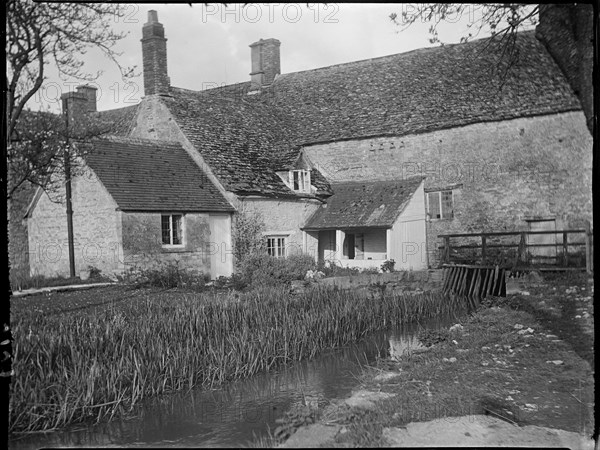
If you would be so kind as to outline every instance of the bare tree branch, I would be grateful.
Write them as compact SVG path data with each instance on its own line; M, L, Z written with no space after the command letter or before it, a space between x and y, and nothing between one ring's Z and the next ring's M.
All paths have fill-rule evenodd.
M27 103L41 87L44 81L44 66L51 63L55 65L61 75L88 81L96 79L101 73L88 73L83 70L83 56L89 49L98 49L119 68L123 78L127 79L135 75L134 68L124 67L119 63L119 54L113 47L127 34L114 32L111 27L114 20L124 16L123 8L119 4L85 3L35 3L31 0L8 0L6 4L7 25L6 30L7 34L6 47L8 96L7 121L7 132L8 140L13 135L19 118Z

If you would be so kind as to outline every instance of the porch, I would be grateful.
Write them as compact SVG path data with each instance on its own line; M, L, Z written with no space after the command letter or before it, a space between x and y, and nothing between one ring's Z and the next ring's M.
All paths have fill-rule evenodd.
M388 245L391 241L388 236L390 230L384 229L357 228L356 229L318 230L306 232L317 244L316 258L320 261L329 261L345 267L366 268L379 268L388 258L389 250Z
M414 177L408 179L392 181L350 182L332 184L333 195L309 219L302 229L305 237L305 250L318 260L334 262L344 267L368 268L372 267L379 268L385 261L394 259L396 270L419 270L427 268L426 236L423 177Z

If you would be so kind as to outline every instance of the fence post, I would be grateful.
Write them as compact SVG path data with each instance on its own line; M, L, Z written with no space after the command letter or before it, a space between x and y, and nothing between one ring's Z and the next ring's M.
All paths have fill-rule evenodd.
M484 266L486 259L486 236L484 235L481 236L482 242L482 263Z
M522 261L527 264L527 253L526 248L527 250L526 239L526 234L527 233L523 232L520 235L520 241L518 251L518 261Z
M585 233L586 255L586 272L590 275L593 271L593 261L592 244L591 239L592 239L590 223L588 220L585 225Z
M449 263L450 255L450 237L448 236L444 236L444 263Z
M563 258L564 266L568 268L568 234L567 232L563 232Z

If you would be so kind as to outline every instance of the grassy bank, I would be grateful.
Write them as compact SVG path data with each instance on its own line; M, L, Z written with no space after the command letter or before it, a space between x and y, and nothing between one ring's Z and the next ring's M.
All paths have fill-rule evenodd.
M228 297L156 291L120 292L113 287L77 295L56 294L50 299L46 296L13 303L13 328L16 339L10 417L10 432L21 432L54 429L76 421L107 418L126 412L145 397L202 385L208 386L273 368L289 361L312 357L322 349L356 340L373 331L401 323L448 313L464 307L460 300L427 293L416 296L385 295L378 298L361 294L320 289L292 297L286 289L271 288ZM82 295L89 295L87 308L82 302ZM48 304L53 304L56 309L48 311ZM66 308L60 298L68 299Z
M593 401L594 397L593 362L589 357L593 352L593 336L590 332L590 321L585 322L586 314L593 314L593 286L585 280L549 280L546 285L534 286L522 295L491 299L486 306L460 320L463 327L437 335L441 340L423 352L416 351L397 360L381 360L377 366L364 369L360 389L370 392L391 394L389 398L376 402L373 408L356 408L340 402L311 413L320 417L320 421L340 428L335 440L327 442L327 446L388 446L382 437L384 429L402 427L411 422L419 422L445 418L451 424L450 416L489 415L517 425L535 425L588 434L593 432Z

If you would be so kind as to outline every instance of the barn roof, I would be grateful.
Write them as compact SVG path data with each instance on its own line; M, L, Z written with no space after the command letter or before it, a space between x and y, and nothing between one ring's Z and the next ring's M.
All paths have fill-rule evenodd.
M333 195L327 200L327 204L320 207L307 222L303 229L310 230L377 227L382 228L391 228L410 200L424 179L419 176L397 181L353 182L338 183L332 185Z
M191 157L179 143L135 138L110 137L94 140L84 159L122 210L153 211L232 211L233 208L207 176L195 163Z

